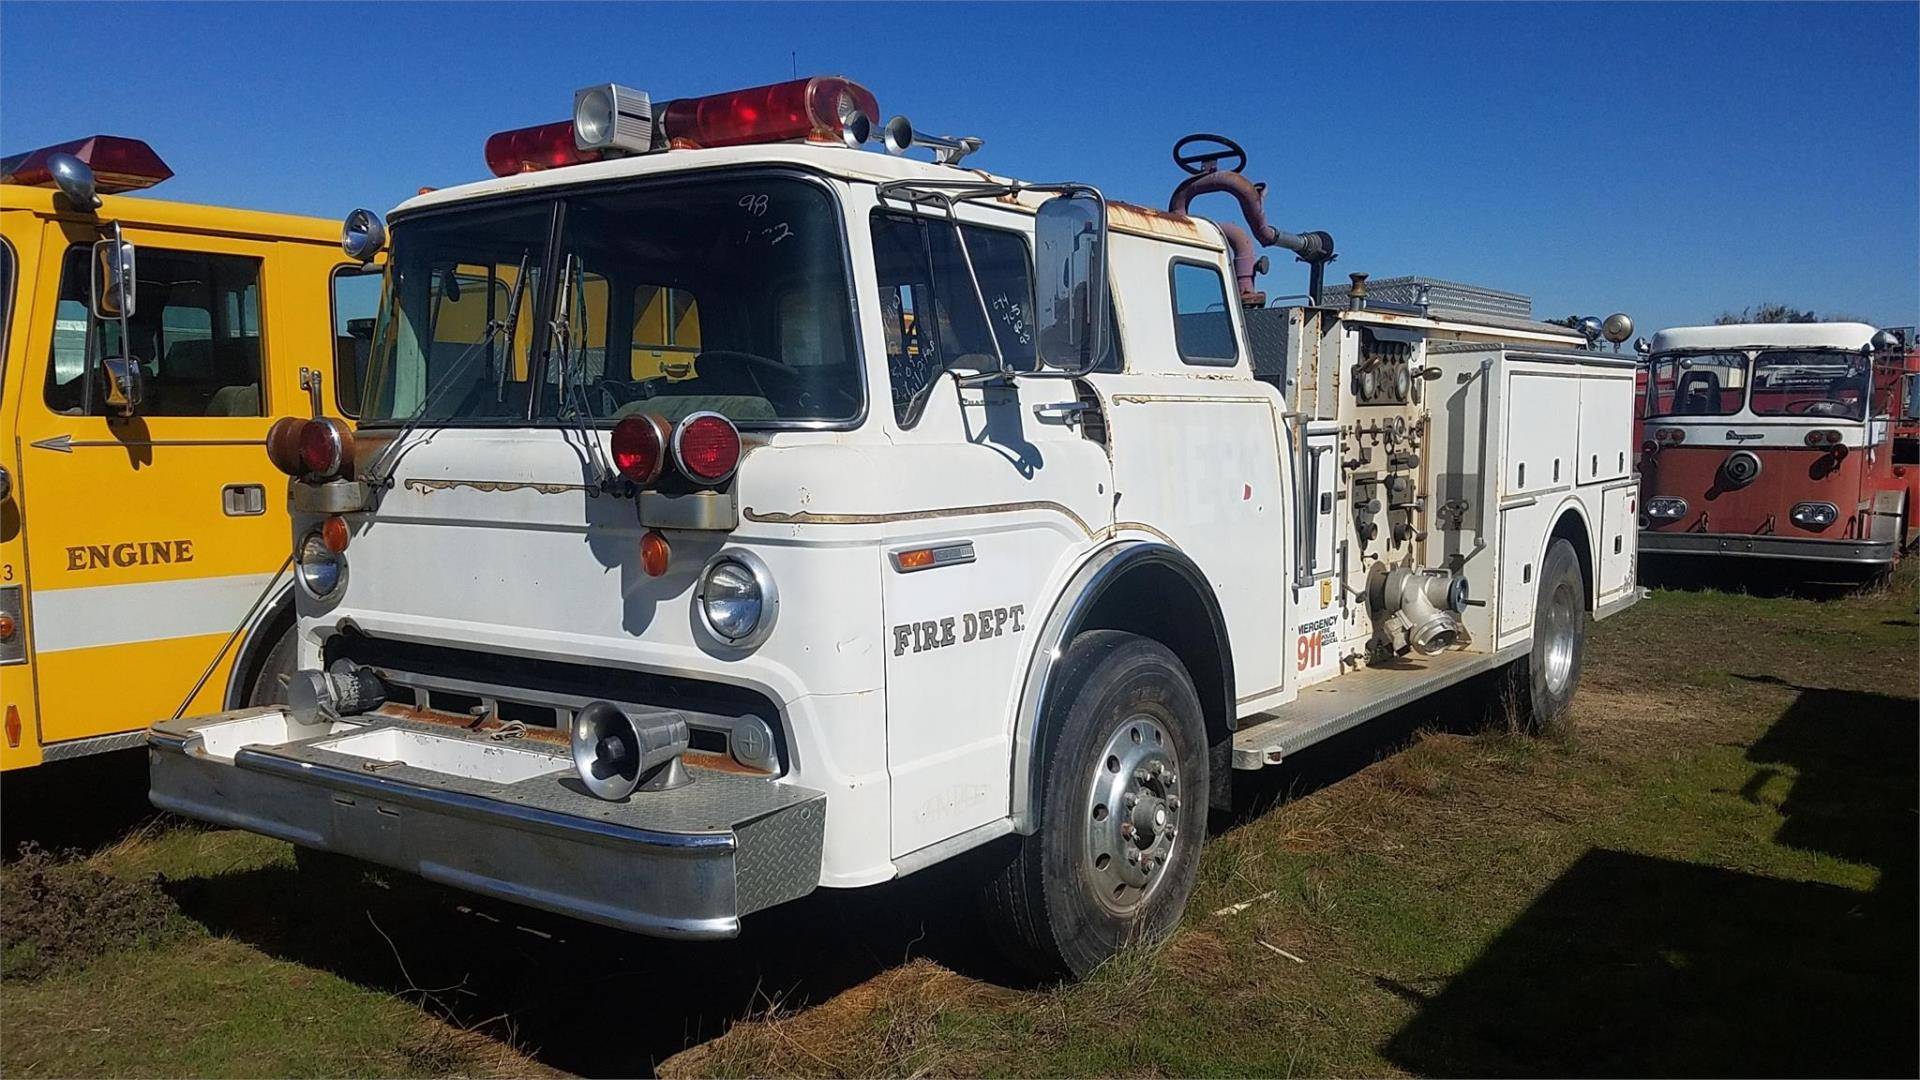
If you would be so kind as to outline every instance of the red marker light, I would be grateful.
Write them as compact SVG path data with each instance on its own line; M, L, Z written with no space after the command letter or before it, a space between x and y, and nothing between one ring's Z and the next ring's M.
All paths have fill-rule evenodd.
M291 476L300 476L305 472L301 452L301 438L308 421L299 417L285 417L276 421L270 428L265 440L267 453L272 464L281 471Z
M613 428L610 439L613 462L622 477L643 487L655 483L662 473L666 460L670 429L664 418L651 414L634 414L621 419Z
M649 577L659 577L665 574L669 568L671 555L670 545L664 535L656 530L649 530L641 537L640 550L642 568Z
M318 478L331 478L341 474L352 463L353 435L346 425L336 420L322 418L307 421L301 429L299 441L299 453L301 464L306 472Z
M48 159L57 152L70 154L88 166L94 173L97 191L107 194L148 188L175 175L147 143L141 140L115 136L97 135L0 158L0 182L30 186L49 186L53 181Z
M732 475L739 459L741 448L739 433L731 421L715 412L697 412L684 419L674 430L671 443L672 454L680 471L690 479L706 485L718 484Z
M572 121L568 120L494 133L485 144L485 159L490 170L498 177L601 160L604 155L599 151L580 150L576 145Z
M718 147L803 139L857 145L867 140L878 110L876 97L863 86L841 77L814 77L666 103L659 117L664 131L673 146Z

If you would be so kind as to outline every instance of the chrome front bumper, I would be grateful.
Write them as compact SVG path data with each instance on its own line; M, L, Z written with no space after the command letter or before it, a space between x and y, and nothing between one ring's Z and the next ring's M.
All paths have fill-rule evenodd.
M149 732L150 798L161 809L408 871L461 889L652 936L704 939L735 937L743 915L805 895L818 884L826 811L825 794L758 778L692 767L697 782L672 791L636 793L622 802L605 801L585 793L563 748L523 739L501 742L436 724L377 714L340 721L318 733L293 727L283 709L259 708L157 723ZM382 750L406 760L382 760Z
M1642 556L1672 556L1717 555L1871 566L1892 564L1895 555L1893 542L1853 539L1836 540L1765 535L1677 532L1644 530L1639 533L1638 550Z

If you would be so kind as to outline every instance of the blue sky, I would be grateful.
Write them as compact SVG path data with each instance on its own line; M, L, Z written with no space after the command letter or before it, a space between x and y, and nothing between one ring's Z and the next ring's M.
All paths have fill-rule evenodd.
M384 211L424 185L443 186L486 176L480 148L490 131L567 117L575 87L615 79L667 99L785 79L793 73L847 73L875 91L884 116L903 111L923 130L984 136L979 164L1030 180L1088 180L1118 198L1161 205L1180 176L1167 156L1173 140L1191 130L1223 131L1244 143L1278 225L1332 231L1342 254L1332 272L1421 273L1530 292L1542 317L1625 309L1648 331L1771 300L1901 324L1920 316L1920 71L1915 4L1496 5L754 6L248 4L120 6L0 4L0 148L8 153L99 131L146 138L177 172L157 196L336 217L360 204ZM1305 271L1276 257L1268 292L1298 292ZM1225 216L1232 204L1216 195L1196 208Z

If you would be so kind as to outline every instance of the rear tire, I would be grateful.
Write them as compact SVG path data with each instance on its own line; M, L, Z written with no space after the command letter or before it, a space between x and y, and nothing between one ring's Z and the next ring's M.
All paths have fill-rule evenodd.
M287 703L287 683L294 671L295 655L295 626L288 624L263 659L250 685L245 703L249 707Z
M1531 655L1516 664L1521 711L1529 731L1547 731L1563 720L1576 692L1581 671L1587 626L1585 583L1577 553L1566 539L1554 539L1542 563L1534 617Z
M1039 726L1043 763L1037 792L1038 831L1021 839L1015 856L987 885L983 896L988 920L1011 958L1043 976L1083 977L1131 943L1160 941L1176 927L1192 889L1206 832L1210 761L1201 705L1189 675L1177 657L1160 642L1119 631L1097 630L1078 635L1066 652Z

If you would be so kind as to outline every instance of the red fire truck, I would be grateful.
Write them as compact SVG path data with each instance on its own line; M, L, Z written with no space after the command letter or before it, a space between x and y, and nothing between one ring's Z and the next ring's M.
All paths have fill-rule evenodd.
M1818 572L1870 576L1886 573L1915 539L1912 511L1920 497L1920 362L1910 335L1857 323L1718 325L1669 329L1654 336L1647 365L1640 464L1642 479L1640 551L1650 561L1709 556L1802 561Z

